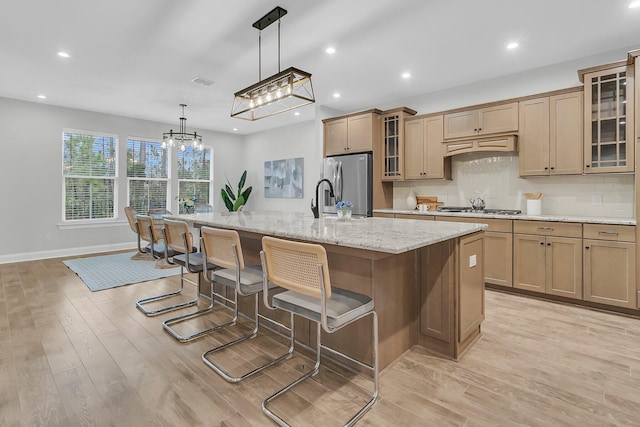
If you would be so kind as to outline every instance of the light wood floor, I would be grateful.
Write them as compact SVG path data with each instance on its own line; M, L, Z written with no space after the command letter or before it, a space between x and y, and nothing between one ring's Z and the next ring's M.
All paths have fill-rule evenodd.
M201 353L233 335L233 331L181 345L162 330L161 321L176 314L148 319L134 307L134 301L176 283L176 277L93 293L57 259L40 261L0 265L0 426L75 425L223 426L272 425L261 412L260 402L312 363L299 354L269 371L237 385L228 384L201 362ZM506 426L513 425L554 426L640 426L640 320L626 317L495 292L487 290L483 336L459 363L430 356L420 349L412 350L382 374L380 399L358 425ZM277 404L294 422L306 425L337 425L353 407L350 401L361 402L367 395L352 384L369 384L362 378L350 379L325 369L317 377ZM228 364L243 365L260 357L260 346L278 349L269 339L259 339L223 357Z

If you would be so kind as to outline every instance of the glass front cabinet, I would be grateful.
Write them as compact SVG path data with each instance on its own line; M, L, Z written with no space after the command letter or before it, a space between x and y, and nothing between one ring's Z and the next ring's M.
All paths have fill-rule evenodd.
M404 122L405 118L416 114L416 111L405 107L397 109L385 111L382 116L382 151L382 181L389 181L404 180Z
M585 159L584 173L634 172L634 146L633 142L634 124L634 102L633 95L634 81L633 68L626 65L583 73L585 97L585 115L584 126L585 147L584 151Z

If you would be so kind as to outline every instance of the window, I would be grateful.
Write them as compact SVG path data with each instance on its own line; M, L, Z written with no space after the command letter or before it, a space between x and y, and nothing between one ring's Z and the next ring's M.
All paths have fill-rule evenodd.
M178 165L179 199L181 201L190 200L194 201L195 208L200 206L211 205L210 201L211 183L210 179L211 175L211 150L206 148L202 150L189 146L185 146L185 151L178 150ZM185 205L180 201L179 206L180 213L185 213Z
M75 131L63 130L64 218L66 220L89 220L114 218L115 206L115 182L117 175L117 137L113 135L98 134L85 131Z
M128 205L134 207L138 212L145 213L151 209L162 208L167 209L168 167L167 150L162 149L160 142L127 139L127 174L128 196Z

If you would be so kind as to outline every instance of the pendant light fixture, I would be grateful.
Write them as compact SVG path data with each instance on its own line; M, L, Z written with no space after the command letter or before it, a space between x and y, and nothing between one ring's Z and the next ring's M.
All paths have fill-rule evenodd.
M287 14L286 10L278 6L254 23L253 27L259 30L259 82L235 93L231 116L252 121L277 114L315 102L314 94L311 79L311 74L293 67L287 69L283 71L280 70L280 18ZM261 72L261 40L262 30L277 21L278 23L278 73L263 80Z
M172 129L167 133L163 133L162 148L177 146L180 151L185 151L188 144L199 150L203 150L202 136L197 134L197 132L190 133L186 132L186 119L184 116L184 110L187 105L185 104L178 104L182 109L182 115L180 118L179 131L175 133Z

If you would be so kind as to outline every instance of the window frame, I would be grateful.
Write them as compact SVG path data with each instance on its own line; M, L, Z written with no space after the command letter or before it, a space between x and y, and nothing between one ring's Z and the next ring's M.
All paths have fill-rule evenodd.
M171 165L173 154L169 149L162 148L162 142L158 139L143 137L129 136L127 137L126 152L127 171L125 171L126 179L126 193L127 197L126 202L126 206L131 206L131 191L130 187L131 181L166 181L165 205L164 208L170 210L171 210L171 203L170 199L171 191L171 178L172 170ZM133 177L128 177L128 163L129 141L134 141L158 144L158 149L167 152L166 174L166 178Z
M113 133L92 131L69 128L63 128L61 135L61 183L62 187L61 196L62 201L61 206L61 225L73 225L102 224L117 222L119 218L119 206L118 202L119 198L119 189L120 145L119 136ZM115 145L114 176L92 176L70 175L65 175L64 171L65 163L65 134L76 134L97 137L104 137L113 138ZM66 182L67 178L78 179L78 178L101 179L113 180L113 216L108 218L92 218L66 219L66 195L67 197Z
M182 182L201 183L208 183L208 196L209 200L206 205L214 206L213 199L214 201L213 170L213 148L204 145L202 151L208 150L209 154L209 171L208 169L209 179L186 179L180 178L179 169L180 156L181 152L179 148L173 151L171 155L175 155L175 162L173 163L175 167L176 189L177 195L175 198L178 205L177 213L181 214L181 207L179 203L180 195L180 185ZM197 148L187 145L186 148L189 149L199 151ZM196 206L200 206L197 203Z

